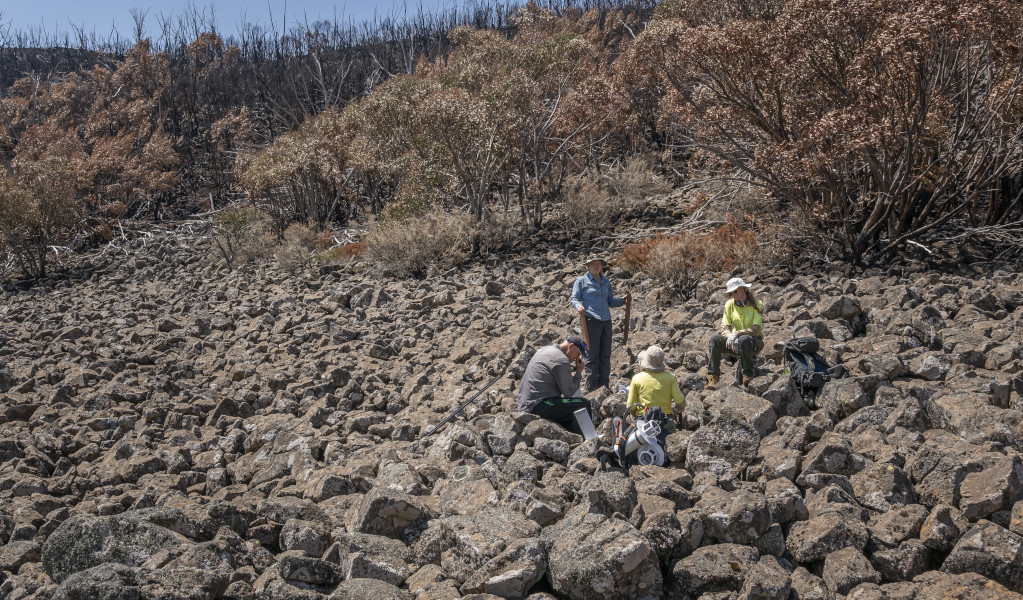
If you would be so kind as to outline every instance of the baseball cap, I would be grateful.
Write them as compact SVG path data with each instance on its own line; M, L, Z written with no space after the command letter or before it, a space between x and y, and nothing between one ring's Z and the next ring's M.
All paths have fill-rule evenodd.
M578 335L570 335L565 340L574 345L580 349L582 355L586 357L588 348L583 337Z

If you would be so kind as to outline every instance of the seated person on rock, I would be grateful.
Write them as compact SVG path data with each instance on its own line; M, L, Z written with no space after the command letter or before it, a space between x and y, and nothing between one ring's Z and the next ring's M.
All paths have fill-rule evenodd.
M581 336L571 335L559 344L553 344L539 349L530 360L524 372L518 395L518 411L534 414L558 424L568 431L581 435L582 433L574 415L575 411L584 408L591 413L590 403L585 398L577 397L584 368L582 359L586 356L587 348Z
M706 389L716 389L721 376L720 365L722 354L739 357L742 385L747 386L756 375L755 356L764 349L763 334L763 302L754 297L748 284L736 276L726 283L725 295L730 299L726 302L720 328L720 334L710 338L708 346L708 373Z
M649 409L658 408L668 418L661 425L661 434L657 437L663 446L666 436L676 431L675 417L685 408L685 400L675 376L666 370L664 350L654 344L638 355L638 364L642 370L632 377L626 408L633 417L642 417Z

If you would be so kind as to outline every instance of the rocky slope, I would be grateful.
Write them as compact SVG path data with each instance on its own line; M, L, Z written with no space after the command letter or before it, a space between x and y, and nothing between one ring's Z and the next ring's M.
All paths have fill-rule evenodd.
M138 241L123 255L98 256L90 276L1 294L0 347L0 598L234 599L451 598L915 599L1023 597L1023 276L1004 272L946 275L923 272L785 276L756 283L768 306L764 373L746 391L733 387L704 392L705 343L720 315L722 279L705 282L694 301L672 304L643 276L616 282L635 296L630 348L616 348L612 367L627 378L636 352L655 342L663 346L686 394L685 427L669 438L670 465L595 474L594 444L514 410L516 383L534 349L566 335L575 323L565 301L582 252L536 254L411 282L384 280L355 264L289 273L268 265L230 273L218 267L205 242L180 232ZM816 411L791 396L780 363L782 341L811 333L821 338L825 356L850 368L852 377L828 384ZM424 432L494 376L501 379L460 418L429 438ZM605 436L609 419L625 407L621 392L595 397Z

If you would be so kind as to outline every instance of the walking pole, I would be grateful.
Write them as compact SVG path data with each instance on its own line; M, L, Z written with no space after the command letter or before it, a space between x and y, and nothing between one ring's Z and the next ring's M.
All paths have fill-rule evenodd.
M586 320L585 310L583 312L580 312L581 327L584 340L588 351L590 348L590 342ZM583 305L584 309L586 305Z
M623 347L627 346L629 337L631 318L631 290L626 294L629 299L625 306L625 320L623 330L623 338L622 345Z
M500 379L501 375L492 379L489 383L470 398L459 406L451 413L429 431L424 437L428 437L434 433L453 418L464 409L485 391Z

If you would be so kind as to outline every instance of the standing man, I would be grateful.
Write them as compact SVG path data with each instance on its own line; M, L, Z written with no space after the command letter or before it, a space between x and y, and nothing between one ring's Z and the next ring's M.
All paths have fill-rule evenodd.
M572 335L566 338L563 342L543 347L534 354L526 367L519 390L518 401L518 411L531 413L561 425L566 430L583 435L574 415L576 410L583 408L590 412L589 402L584 398L577 398L583 369L582 358L586 356L587 348L581 336Z
M574 281L571 299L572 306L584 316L590 345L590 349L586 357L586 391L593 391L602 386L609 386L612 330L610 308L622 306L631 302L631 294L627 294L624 298L614 296L610 281L601 274L606 262L603 258L595 254L591 254L584 263L588 272Z

